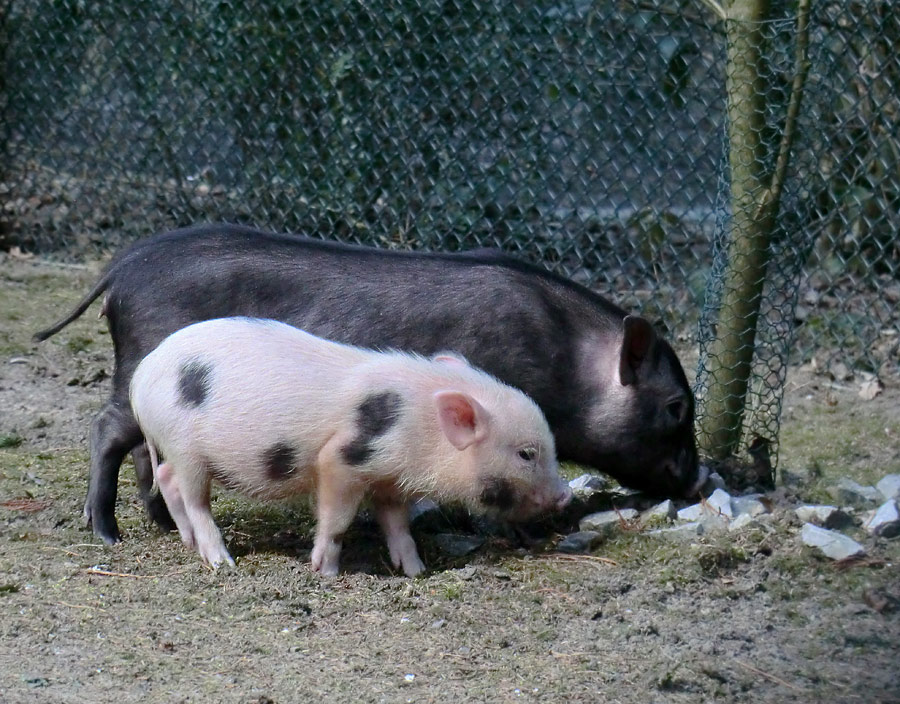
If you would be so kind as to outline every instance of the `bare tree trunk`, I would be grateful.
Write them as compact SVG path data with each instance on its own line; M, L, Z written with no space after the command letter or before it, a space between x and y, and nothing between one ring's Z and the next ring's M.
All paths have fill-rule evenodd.
M734 453L738 445L753 354L759 310L768 261L770 240L778 209L809 66L808 53L808 24L811 0L799 0L797 10L794 78L777 157L769 184L764 184L769 168L764 159L763 131L767 88L761 74L763 63L762 21L769 15L769 0L733 0L725 13L728 47L726 78L732 217L727 255L728 260L716 333L707 364L710 379L699 431L701 448L713 459L723 459Z
M764 130L765 126L766 86L761 75L763 38L760 21L768 18L770 0L732 0L726 11L727 57L726 80L731 202L731 221L727 253L728 261L714 342L708 359L709 383L699 435L700 446L712 458L721 459L733 454L740 438L741 423L749 378L761 297L768 260L768 249L775 211L773 207L758 209L766 191L769 168L765 161Z

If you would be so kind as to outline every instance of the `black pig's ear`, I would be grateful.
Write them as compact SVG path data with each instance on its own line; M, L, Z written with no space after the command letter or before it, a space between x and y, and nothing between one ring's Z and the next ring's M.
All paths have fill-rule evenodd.
M620 381L625 386L637 383L640 366L644 363L656 340L656 333L650 322L640 316L628 315L623 319L623 337L619 365Z

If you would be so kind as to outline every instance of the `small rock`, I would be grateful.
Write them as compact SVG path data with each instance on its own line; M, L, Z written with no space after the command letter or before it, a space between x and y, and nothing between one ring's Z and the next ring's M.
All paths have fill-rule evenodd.
M852 517L844 511L834 506L828 505L804 505L795 509L795 513L800 520L807 523L811 523L831 529L836 529L847 527L853 523Z
M893 538L900 534L900 512L896 501L891 499L880 506L872 517L864 523L864 529L872 535L880 536L886 538Z
M822 527L832 530L839 530L851 527L858 524L858 520L852 515L853 510L850 506L844 508L840 508L830 514L822 524Z
M703 532L704 534L724 531L730 526L731 519L723 515L707 512L701 517L700 522L703 528Z
M755 522L754 516L749 513L741 513L729 524L728 529L730 531L737 531L745 528Z
M900 474L887 474L875 485L879 492L883 495L885 499L900 499Z
M468 565L464 567L456 570L456 574L460 579L467 580L473 579L476 575L477 571L476 567L472 565Z
M862 399L868 401L872 400L884 390L884 385L878 378L874 378L862 382L857 395Z
M574 532L567 536L557 544L557 550L566 553L585 553L590 551L604 537L601 533L591 530Z
M570 481L569 485L573 492L577 494L589 494L603 490L608 486L608 480L597 475L589 474L584 474Z
M607 534L620 526L622 521L632 521L638 516L638 512L634 509L630 508L626 508L617 511L613 510L594 513L584 517L579 523L579 527L581 531L596 531L602 534Z
M641 515L642 521L646 523L651 521L668 520L674 521L677 517L677 512L674 503L668 499L645 511Z
M697 521L712 517L717 518L731 519L733 515L730 495L722 489L716 489L705 501L683 508L677 512L678 520Z
M752 517L764 514L769 513L769 509L763 501L759 500L760 494L751 494L744 496L732 497L732 509L734 517L739 517L745 515Z
M434 535L434 539L439 548L445 553L453 557L462 557L478 549L484 543L484 539L478 536L446 533L442 533Z
M706 481L700 492L702 495L707 496L711 494L717 489L728 490L724 479L718 472L710 472Z
M678 510L676 513L677 520L690 521L697 521L704 513L703 505L701 503L697 503Z
M801 538L805 545L818 548L828 557L835 560L841 560L856 555L864 554L864 548L855 541L841 533L821 528L811 523L805 523L801 532Z
M877 502L883 499L881 492L873 486L863 486L856 482L846 478L842 478L837 485L829 488L829 492L838 502L848 504L861 504Z
M434 501L428 498L421 498L411 503L409 507L409 519L412 524L421 518L440 511L439 505Z
M830 374L835 381L847 381L852 380L853 374L846 365L841 362L838 362L830 367Z
M703 534L705 529L703 524L697 521L693 521L680 524L675 526L648 531L645 535L665 538L683 540L691 539Z
M706 500L708 506L717 511L719 515L724 516L729 519L733 517L732 504L732 498L724 489L716 489Z
M39 688L48 686L50 683L48 679L44 677L36 676L31 677L25 677L24 680L27 686L31 688Z

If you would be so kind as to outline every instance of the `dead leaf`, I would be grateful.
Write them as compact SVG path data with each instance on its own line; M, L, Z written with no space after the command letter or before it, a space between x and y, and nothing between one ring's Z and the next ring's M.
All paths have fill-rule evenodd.
M875 588L871 588L863 591L863 601L874 610L879 613L888 613L897 609L900 602L897 598L881 589Z
M872 380L865 381L861 384L858 396L862 399L868 401L872 400L883 391L884 387L883 383L877 378L870 379Z
M13 259L26 260L32 259L35 255L32 253L23 252L19 246L12 246L8 252L8 256Z
M19 498L3 501L0 505L4 508L31 513L40 511L45 509L51 505L52 501L48 499Z
M830 374L833 380L838 382L851 380L853 378L853 374L845 364L841 362L837 362L830 368Z

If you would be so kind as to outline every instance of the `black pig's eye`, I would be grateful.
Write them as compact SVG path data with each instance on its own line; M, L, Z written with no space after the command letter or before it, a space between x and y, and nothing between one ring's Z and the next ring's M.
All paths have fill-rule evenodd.
M666 409L669 414L675 421L680 423L684 419L685 409L685 402L678 400L680 401L674 401L667 404Z
M537 456L537 450L533 447L526 447L518 450L518 456L523 460L529 462L533 461Z

